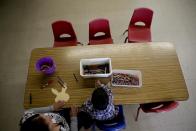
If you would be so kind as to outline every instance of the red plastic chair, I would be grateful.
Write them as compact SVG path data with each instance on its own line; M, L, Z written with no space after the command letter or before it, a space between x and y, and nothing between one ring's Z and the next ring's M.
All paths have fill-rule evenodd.
M54 37L54 43L53 47L57 47L72 46L76 46L79 42L78 43L77 38L71 23L67 21L57 21L53 23L52 22L52 26Z
M128 30L126 30L123 34L127 31L128 31L128 36L125 40L125 42L126 42L128 38L128 42L151 42L151 29L150 29L152 21L153 13L154 12L150 9L146 8L138 8L136 9L135 9L129 25Z
M94 19L96 20L92 20L89 24L89 45L104 44L112 44L113 42L113 40L112 40L110 31L109 22L107 19ZM102 35L97 35L100 33L102 33Z
M138 119L140 110L141 110L142 108L143 112L148 113L154 113L167 112L172 110L176 108L179 104L178 102L174 101L171 101L167 102L159 102L155 103L141 104L140 105L138 108L137 113L135 120L136 122Z

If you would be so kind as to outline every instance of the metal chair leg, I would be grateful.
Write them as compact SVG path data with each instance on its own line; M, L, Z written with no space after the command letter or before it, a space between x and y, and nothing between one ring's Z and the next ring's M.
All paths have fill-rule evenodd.
M124 41L124 43L126 43L128 39L128 37L126 37Z
M124 31L123 34L124 36L126 32L128 32L128 29Z
M80 42L77 42L77 46L78 45L84 46L84 44Z
M137 111L137 115L136 116L135 121L138 121L139 114L141 107L138 107Z

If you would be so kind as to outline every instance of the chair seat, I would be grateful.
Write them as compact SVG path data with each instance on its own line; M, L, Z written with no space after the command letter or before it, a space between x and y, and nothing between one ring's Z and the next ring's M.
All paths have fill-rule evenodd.
M113 42L114 41L110 38L106 38L108 39L96 40L91 40L89 41L89 45L93 45L104 44L112 44Z
M136 121L138 120L140 109L144 110L143 111L143 112L148 113L158 113L171 111L175 109L179 104L177 101L171 101L167 102L158 102L154 103L140 104L140 107L138 107L137 114L135 120Z
M129 28L128 35L128 42L151 42L151 32L149 28L142 27L138 26L133 26Z
M117 116L111 120L101 121L96 121L96 124L99 129L106 131L115 131L125 129L126 125L124 116L123 112L123 108L122 105L118 105L119 109L119 112Z
M162 102L152 103L144 104L140 104L142 110L146 113L153 112L157 112L157 113L170 111L174 109L179 105L178 102L174 101L170 101L168 102Z
M72 46L78 46L76 45L80 42L75 41L71 41L63 42L59 42L55 41L53 47L59 47Z

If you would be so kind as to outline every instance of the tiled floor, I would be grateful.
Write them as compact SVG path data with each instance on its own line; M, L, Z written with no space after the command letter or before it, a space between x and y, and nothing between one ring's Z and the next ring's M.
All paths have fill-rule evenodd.
M196 0L106 0L93 1L91 0L73 1L69 0L31 0L0 0L0 45L1 49L0 54L0 113L0 131L17 131L19 119L23 112L23 97L30 53L32 49L39 47L51 47L53 43L53 37L51 29L51 23L56 20L62 19L66 19L72 22L79 40L84 43L87 43L88 39L88 23L91 19L99 17L104 17L109 19L113 38L115 43L123 42L122 32L126 29L131 15L134 9L138 7L148 7L154 10L154 16L152 26L152 31L153 41L167 41L175 43L177 51L189 92L190 97L188 101L180 102L180 106L176 110L162 114L147 114L141 113L138 123L134 121L137 105L127 105L124 107L126 115L127 126L126 131L196 131L196 94L196 63L195 59L196 53L196 44L195 40L196 28Z

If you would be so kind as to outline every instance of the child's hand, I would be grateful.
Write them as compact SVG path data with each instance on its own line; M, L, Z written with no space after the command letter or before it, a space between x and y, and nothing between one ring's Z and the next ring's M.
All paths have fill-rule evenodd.
M59 102L55 102L53 105L54 111L57 111L64 107L65 103L64 101L57 101Z
M71 107L70 114L71 117L77 116L78 112L78 108L76 107Z
M96 87L102 87L104 84L101 83L100 80L97 80L96 83L96 85L99 85Z

